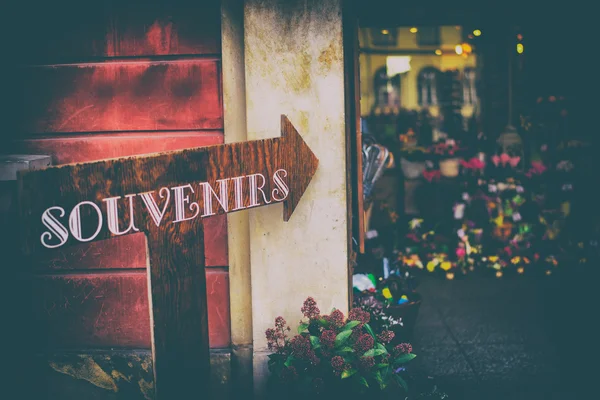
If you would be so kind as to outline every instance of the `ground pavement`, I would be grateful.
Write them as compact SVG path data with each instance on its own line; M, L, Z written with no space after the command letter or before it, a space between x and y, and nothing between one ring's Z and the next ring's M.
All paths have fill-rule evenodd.
M431 276L422 277L419 290L424 299L421 307L413 341L414 351L418 356L413 362L413 370L433 376L441 389L454 400L490 400L585 399L600 398L600 391L592 391L600 382L600 377L590 373L598 364L590 355L591 342L597 340L591 329L595 326L598 314L588 302L594 298L595 279L577 274L557 274L547 279L519 277L497 279L491 276L472 276L450 281Z

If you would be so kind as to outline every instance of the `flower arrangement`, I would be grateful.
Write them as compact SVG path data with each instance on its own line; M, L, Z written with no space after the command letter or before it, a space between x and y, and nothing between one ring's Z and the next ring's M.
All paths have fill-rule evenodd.
M407 363L416 357L410 344L402 343L395 346L390 345L394 337L394 333L386 329L376 334L370 326L370 314L359 308L352 309L347 317L340 311L335 309L328 315L322 315L314 298L308 297L301 308L304 318L299 325L297 334L289 338L290 328L282 317L276 317L274 328L270 328L265 332L269 349L274 352L269 355L268 367L272 374L273 384L279 389L287 389L289 394L304 395L311 395L318 398L328 398L333 395L349 398L358 397L371 392L381 393L385 392L407 390L407 385L403 375ZM282 395L278 391L278 398Z

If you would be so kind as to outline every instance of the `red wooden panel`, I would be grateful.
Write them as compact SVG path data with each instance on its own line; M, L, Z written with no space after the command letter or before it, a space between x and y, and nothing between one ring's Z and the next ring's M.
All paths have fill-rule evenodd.
M48 67L31 67L22 69L19 78L21 109L23 113L19 121L18 131L29 134L64 132L89 132L215 129L223 129L219 63L215 61L173 61L169 62L124 62L89 64Z
M231 332L230 327L229 288L229 274L226 270L207 269L207 289L208 309L209 331L209 342L211 348L224 348L230 345Z
M64 62L95 57L195 54L220 53L220 2L216 0L142 0L110 0L98 2L63 1L57 2L38 2L35 12L21 10L27 16L20 20L26 24L19 32L21 47L20 61L44 63L53 62Z
M208 132L146 132L126 133L83 135L64 137L34 138L15 142L11 146L11 150L15 153L51 155L54 165L71 163L95 161L104 159L176 150L213 145L223 143L223 131L210 131Z
M144 236L143 233L123 236L107 240L81 244L47 251L43 254L37 255L31 260L34 270L41 273L52 271L103 269L130 269L146 267L146 248ZM224 267L228 265L227 228L226 215L219 215L204 220L205 232L205 267Z
M148 303L147 278L146 272L130 272L132 273L46 276L33 278L33 308L34 334L39 335L37 342L45 343L51 348L78 349L88 347L121 347L150 348L150 333ZM207 270L207 286L210 344L212 348L227 347L230 341L229 310L229 294L228 275L226 271Z
M205 264L207 267L216 266L224 267L229 265L228 260L228 244L227 223L227 219L226 215L217 215L203 220L204 226L205 259Z

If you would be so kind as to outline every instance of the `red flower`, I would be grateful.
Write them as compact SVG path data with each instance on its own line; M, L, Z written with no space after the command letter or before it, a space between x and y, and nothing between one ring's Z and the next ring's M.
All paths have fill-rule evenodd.
M438 170L435 170L431 171L423 171L423 175L425 179L429 182L432 182L435 178L435 180L439 180L441 177L441 172Z
M367 372L371 370L374 366L375 365L375 361L374 357L363 357L359 359L359 367L363 372Z
M335 331L331 330L324 330L322 333L320 340L322 346L326 348L333 348L335 343L336 334Z
M370 316L369 312L365 311L360 308L357 307L350 310L348 317L348 320L353 321L358 321L362 324L368 323L370 320Z
M295 356L301 359L309 359L312 352L311 345L309 339L301 335L296 335L290 342L292 349Z
M280 316L276 318L275 323L276 328L281 329L282 329L285 327L286 323L285 319L282 317Z
M395 336L395 333L391 331L387 330L383 331L377 336L377 337L379 341L386 344L391 342Z
M302 312L304 316L310 319L315 319L319 317L320 313L320 311L315 300L311 297L308 297L304 302L302 309L301 307L301 312Z
M326 320L330 323L333 328L340 328L344 326L345 324L345 317L343 313L339 310L334 310L330 315L325 317Z
M412 345L408 343L401 343L394 347L393 352L395 357L397 357L403 354L408 354L412 353Z
M341 356L336 356L331 359L331 364L333 368L334 374L338 376L343 372L346 367L346 364L344 360Z
M374 341L373 337L369 334L365 333L366 334L363 334L359 337L358 338L354 344L354 350L358 353L362 354L367 351L373 348L374 342Z

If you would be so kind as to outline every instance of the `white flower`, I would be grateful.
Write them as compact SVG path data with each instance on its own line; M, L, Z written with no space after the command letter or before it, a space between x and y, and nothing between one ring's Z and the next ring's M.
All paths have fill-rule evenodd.
M469 194L466 192L465 191L462 195L462 199L465 201L468 201L470 198Z

